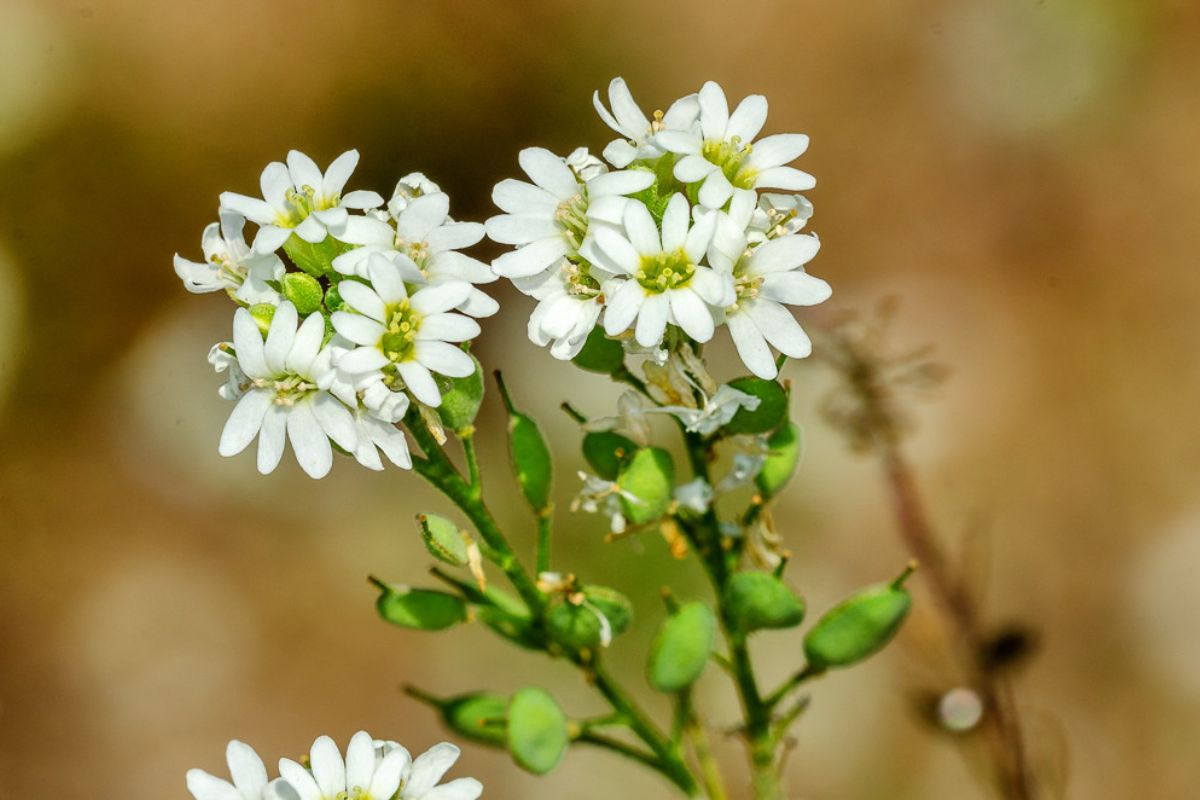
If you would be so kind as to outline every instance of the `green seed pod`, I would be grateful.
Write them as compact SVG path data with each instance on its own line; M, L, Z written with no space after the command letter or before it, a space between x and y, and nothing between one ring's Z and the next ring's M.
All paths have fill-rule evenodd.
M509 416L508 430L509 434L509 453L513 470L524 496L533 509L540 512L549 505L553 471L550 451L538 426L530 417L513 411Z
M338 287L341 283L335 283L330 285L325 295L325 305L328 311L332 312L345 309L345 304L342 298Z
M275 311L275 306L265 303L261 303L250 306L249 311L251 316L257 325L260 331L265 337L269 330Z
M284 298L293 304L301 317L306 316L319 310L322 306L323 290L319 280L305 273L288 272L284 275L281 284L281 292Z
M435 378L442 395L442 403L437 410L443 424L448 428L456 432L465 430L472 426L480 408L484 395L485 389L482 369L477 359L472 355L476 368L473 374L460 378L450 378L437 374Z
M328 235L323 241L315 244L309 243L293 233L284 243L283 248L288 257L300 269L314 277L332 276L336 273L332 266L333 259L352 248L352 246L341 242Z
M569 600L556 605L548 613L545 621L547 631L553 639L571 651L606 646L611 639L627 630L632 617L632 605L623 595L607 587L589 586L582 589L582 603L576 603Z
M637 501L621 496L622 508L627 519L636 526L655 521L667 513L672 500L675 476L673 462L669 453L663 449L650 447L637 450L620 470L617 481L622 491L636 497Z
M797 424L789 422L774 433L767 440L768 454L759 473L756 477L756 483L759 490L765 498L773 497L788 483L795 471L803 448L802 431Z
M582 448L585 459L596 475L606 480L615 480L623 464L637 449L637 444L623 435L610 431L597 431L587 433L583 438Z
M458 567L468 565L468 539L454 523L446 518L430 514L420 514L417 518L423 541L428 551L440 561Z
M651 685L659 691L672 693L681 691L696 681L705 669L715 643L716 621L711 611L701 602L692 602L684 605L664 622L652 646L648 667L648 679Z
M619 341L608 338L601 327L597 326L589 334L582 349L572 360L575 365L585 370L609 375L624 365L624 346Z
M805 603L778 578L770 574L758 572L741 572L734 575L727 584L724 593L724 604L731 626L743 634L765 629L780 629L793 627L800 624L805 614Z
M911 606L911 597L902 584L912 571L911 567L894 581L869 587L851 596L823 615L805 637L804 647L809 669L816 671L852 665L870 656L887 644L899 629Z
M787 420L788 412L788 399L787 394L779 383L754 377L742 377L729 382L730 387L759 398L760 403L754 411L741 407L723 429L726 434L756 434L769 432L777 428Z
M566 717L552 696L540 688L526 687L517 691L508 705L506 738L509 750L518 766L537 775L547 774L560 762L569 745L569 735Z
M376 604L378 612L382 618L391 623L402 627L432 631L445 629L467 620L467 604L457 596L435 590L419 589L391 585L372 579L381 592Z
M452 698L439 705L444 722L448 728L466 739L486 744L504 746L506 742L506 719L509 702L508 698L498 694L483 692L478 692Z

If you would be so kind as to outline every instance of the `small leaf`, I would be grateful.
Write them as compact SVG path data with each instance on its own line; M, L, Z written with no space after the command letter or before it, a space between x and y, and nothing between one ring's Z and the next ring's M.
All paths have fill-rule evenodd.
M477 359L472 355L476 368L472 374L462 378L451 378L436 374L435 378L442 395L442 402L437 411L446 427L457 432L468 428L473 425L483 400L485 389L482 369Z
M610 374L622 367L624 363L625 354L623 344L616 340L608 338L601 327L597 326L589 334L582 349L572 360L575 365L585 370L603 374Z
M594 431L586 434L583 439L582 448L585 459L596 475L606 480L615 480L622 466L638 448L634 442L623 435L610 431Z
M540 512L549 505L553 471L550 451L538 426L530 417L519 413L511 413L509 419L509 452L513 469L524 496L533 509Z
M901 584L910 572L906 571L903 575L890 583L877 584L854 594L823 615L805 637L804 648L810 670L817 670L848 666L863 660L884 647L897 633L911 606L911 597Z
M681 691L696 681L705 669L714 646L716 631L716 621L712 613L703 603L693 602L684 605L664 622L652 646L648 669L648 680L652 686L660 691L673 693Z
M758 572L740 572L730 578L724 592L724 604L729 622L734 629L747 634L758 630L790 628L800 624L804 616L805 608L803 601L778 578L770 574Z
M632 500L622 494L621 501L626 518L636 526L655 521L666 514L673 498L674 480L674 465L669 453L661 448L643 448L635 452L619 473L617 482L623 493L627 493L637 500Z
M796 423L787 423L767 439L768 454L756 478L758 490L767 498L774 496L788 483L795 471L802 451L802 431Z
M445 563L460 567L467 565L469 558L467 537L453 522L441 516L430 514L422 514L417 517L423 541L428 551L436 558Z
M756 397L761 401L754 411L741 407L723 430L728 434L755 434L766 433L777 428L787 420L788 410L788 399L787 394L778 382L754 377L742 377L729 382L731 387Z
M569 746L569 733L565 716L554 698L542 689L534 687L526 687L515 693L508 707L507 743L514 760L521 768L538 775L547 774L557 766Z
M444 592L391 585L372 579L382 591L376 603L378 612L383 619L401 627L433 631L446 629L467 620L467 606L461 598Z

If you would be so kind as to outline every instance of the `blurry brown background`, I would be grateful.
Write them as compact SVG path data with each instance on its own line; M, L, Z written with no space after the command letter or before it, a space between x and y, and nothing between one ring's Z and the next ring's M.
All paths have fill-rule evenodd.
M1038 626L1043 646L1018 683L1042 771L1069 773L1068 798L1195 798L1200 777L1200 432L1196 425L1200 227L1200 6L1186 0L926 0L908 3L645 3L327 2L0 0L0 734L0 797L183 798L183 772L193 765L221 771L224 741L241 737L268 758L300 754L319 732L345 740L358 726L422 749L441 735L429 712L398 694L404 680L441 692L539 682L555 690L573 714L597 709L568 667L508 650L476 626L437 636L388 628L375 618L365 574L422 582L427 561L411 521L416 510L446 508L412 475L368 472L340 460L330 478L314 485L293 464L260 478L249 455L222 461L215 448L226 412L204 354L229 331L231 306L219 296L189 297L170 269L175 250L194 259L221 190L254 191L261 166L297 146L324 164L352 145L363 153L353 186L389 192L399 174L422 169L449 191L459 219L487 217L491 184L514 173L521 146L600 147L612 137L591 111L590 93L620 73L649 110L716 78L734 98L762 91L772 102L767 132L807 131L814 143L799 165L818 176L813 225L825 244L811 270L835 285L834 307L869 307L888 292L903 298L899 332L909 342L935 341L955 378L923 409L912 450L943 534L986 530L988 614ZM913 711L913 695L943 686L939 656L925 648L919 617L897 645L865 667L820 681L789 765L796 796L815 798L985 798L953 740L930 732ZM809 444L804 467L780 513L797 558L792 577L816 610L903 563L873 464L850 455L813 410L830 379L814 365L790 367ZM558 441L561 498L575 487L575 433L556 405L567 396L600 414L617 391L542 354L523 337L530 301L507 291L478 348L487 366L500 367ZM594 752L573 752L548 780L522 774L502 754L469 746L456 773L480 776L490 798L666 797L665 785ZM603 546L597 519L569 517L562 502L559 555L649 605L665 576L681 594L702 590L692 565L672 562L654 539ZM493 490L510 494L495 408L485 413L485 469ZM613 653L621 672L636 681L652 627L646 619ZM798 661L798 640L782 634L761 643L775 676ZM722 724L735 719L724 681L710 674L704 684ZM742 766L736 742L719 748L735 777ZM521 508L499 508L508 525L529 527Z

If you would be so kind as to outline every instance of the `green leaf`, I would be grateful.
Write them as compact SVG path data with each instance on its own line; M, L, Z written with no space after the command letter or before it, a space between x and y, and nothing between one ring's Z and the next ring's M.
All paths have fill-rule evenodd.
M283 248L290 260L300 269L314 277L332 276L336 274L332 266L333 259L354 247L340 241L328 235L322 242L315 244L307 242L293 233L284 243Z
M582 349L572 360L574 364L582 369L603 374L610 374L623 366L625 355L624 348L621 342L607 337L601 327L597 326L589 334Z
M376 604L378 612L382 618L391 623L406 628L435 631L448 628L467 620L467 607L464 601L457 596L435 590L415 589L387 584L373 579L381 593Z
M869 587L851 596L822 616L805 637L804 647L809 669L818 671L834 667L845 667L863 660L881 649L894 637L906 617L911 605L911 597L901 584L911 572L911 568L894 581Z
M730 624L734 629L746 634L759 630L789 628L800 624L804 616L805 608L803 601L778 578L770 574L758 572L740 572L730 578L724 592L724 606Z
M637 450L621 469L617 481L622 490L636 497L637 501L621 496L621 504L626 518L636 526L654 521L665 515L672 501L675 478L673 462L669 453L663 449L650 447Z
M305 317L319 310L322 305L324 291L319 281L311 275L304 273L289 272L284 275L281 284L281 293L285 299L292 303L300 316Z
M509 451L512 467L523 494L534 511L540 511L546 508L550 501L553 472L551 454L543 436L536 423L526 415L515 412L509 414Z
M435 380L442 395L442 402L437 411L444 425L451 430L458 432L463 431L473 425L482 403L485 391L483 372L478 360L469 354L475 364L475 371L470 375L458 379L435 374Z
M637 449L637 444L623 435L610 431L595 431L586 433L581 444L585 459L596 475L607 480L616 480L622 466Z
M421 514L417 517L423 541L427 549L434 557L443 562L458 567L465 566L468 562L468 539L456 524L443 517L431 514Z
M507 715L509 699L501 694L478 692L452 698L441 705L443 719L448 728L466 739L486 744L505 746L506 741Z
M705 669L714 646L716 631L716 621L714 615L703 603L693 602L684 605L664 622L652 646L648 667L648 679L651 685L659 691L672 693L681 691L696 681Z
M538 775L547 774L557 766L569 746L569 735L566 717L553 697L540 688L528 687L519 690L513 697L508 707L507 743L514 760L521 768Z
M787 420L788 412L788 395L778 382L747 376L728 382L731 387L756 397L761 401L754 411L741 407L732 419L722 428L726 434L757 434L769 432L777 428Z
M796 423L787 423L767 439L768 453L761 469L756 478L757 487L765 498L769 498L781 491L794 474L803 449L803 440L801 428Z

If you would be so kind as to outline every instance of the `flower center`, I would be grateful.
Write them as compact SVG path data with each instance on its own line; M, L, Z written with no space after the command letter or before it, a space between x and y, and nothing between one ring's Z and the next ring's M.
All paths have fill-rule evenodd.
M556 209L554 214L555 220L566 236L574 251L579 249L587 233L588 227L587 213L588 203L585 189L581 187L580 192L561 202Z
M683 250L680 249L671 253L661 253L651 256L643 256L636 278L642 287L653 293L659 293L686 286L695 275L695 267Z
M306 185L299 189L291 188L287 190L284 201L286 213L280 215L278 221L279 226L290 228L296 226L309 216L312 212L336 207L340 201L340 195L336 194L330 197L319 195L313 187Z
M238 286L242 285L246 278L246 271L238 261L227 251L213 253L208 261L217 267L217 277Z
M251 381L251 385L257 389L267 389L275 392L275 404L281 406L293 406L298 401L317 390L317 385L304 377L293 373L283 377L275 378L256 378Z
M394 240L394 249L407 255L417 266L425 277L429 278L425 264L430 254L428 242L424 241L415 241L409 240L397 234Z
M751 251L747 249L739 259L733 270L734 286L736 298L732 308L737 308L738 302L755 299L760 291L763 281L763 277L750 274L745 274L743 270L749 259Z
M410 360L414 354L416 338L422 319L421 315L411 308L409 299L405 299L388 307L386 317L386 331L380 341L380 348L386 357L394 363L398 363Z
M735 136L728 140L705 140L702 147L702 154L705 159L719 167L725 176L737 189L752 189L757 172L744 166L746 160L752 151L752 143L742 145L740 137Z
M581 259L578 263L571 261L565 261L561 269L561 276L567 293L574 297L593 298L601 294L601 285L591 274L591 263Z

